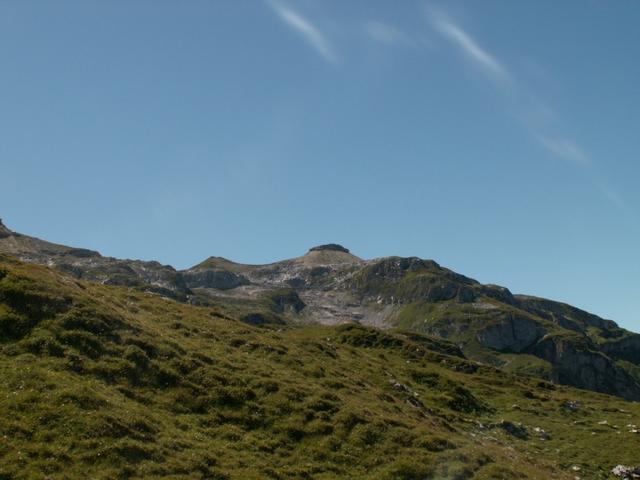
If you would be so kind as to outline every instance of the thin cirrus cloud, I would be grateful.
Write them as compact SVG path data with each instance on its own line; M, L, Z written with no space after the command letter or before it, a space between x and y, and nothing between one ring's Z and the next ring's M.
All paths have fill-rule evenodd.
M492 80L498 87L510 87L501 91L510 98L516 99L514 107L526 131L537 141L539 145L552 155L557 158L574 165L587 172L591 178L596 189L608 200L618 208L626 210L627 206L623 197L617 192L603 182L595 172L593 161L585 150L572 140L557 134L542 134L541 131L548 131L552 129L549 119L556 117L554 111L529 91L518 84L513 75L495 56L481 46L471 35L440 11L429 9L427 13L431 24L436 32L464 53L465 57L481 70L484 75Z
M624 211L631 211L628 204L625 200L620 194L603 183L598 183L597 187L605 198L609 200L619 208Z
M501 63L492 55L478 44L470 35L440 12L433 11L431 14L432 23L436 31L460 49L462 53L492 79L496 81L510 81L511 76Z
M536 138L541 145L551 153L562 159L583 167L588 166L591 162L589 157L580 147L570 140L564 138L541 135L537 135Z
M337 57L326 38L320 30L307 19L300 14L278 2L270 1L269 5L283 23L301 35L313 49L327 61L330 63L337 63Z

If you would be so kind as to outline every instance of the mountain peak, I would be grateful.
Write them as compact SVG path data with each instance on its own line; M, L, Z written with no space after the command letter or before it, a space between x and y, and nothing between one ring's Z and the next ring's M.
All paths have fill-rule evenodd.
M338 244L331 243L333 244L326 244L313 247L309 249L310 252L315 251L334 251L346 253L350 253L349 249L346 248Z

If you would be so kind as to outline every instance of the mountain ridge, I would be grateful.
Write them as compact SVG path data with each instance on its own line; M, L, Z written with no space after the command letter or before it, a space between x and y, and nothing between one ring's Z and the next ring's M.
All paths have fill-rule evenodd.
M289 260L266 265L243 266L219 259L180 272L159 263L103 257L95 252L61 246L11 232L0 240L0 439L0 479L106 479L327 480L338 478L382 480L612 479L632 475L640 446L640 403L618 397L632 398L634 385L621 372L625 361L630 376L638 360L637 337L612 323L565 304L511 293L503 287L482 284L427 259L396 257L340 262L325 257L309 262ZM619 397L563 385L580 383ZM222 268L236 264L237 272Z
M0 238L0 252L13 255L24 261L49 265L82 279L144 290L179 301L205 306L222 306L236 310L246 322L255 324L278 323L331 325L354 322L385 329L399 329L432 335L455 342L473 360L519 373L536 376L556 382L616 395L633 400L640 400L640 335L624 330L611 320L606 320L570 305L527 295L514 295L505 287L487 285L443 267L436 262L415 257L384 257L367 260L360 259L338 244L321 245L310 249L305 255L262 265L247 265L219 257L211 257L189 269L181 270L152 261L124 260L101 256L98 252L59 245L12 232L2 224L6 236Z

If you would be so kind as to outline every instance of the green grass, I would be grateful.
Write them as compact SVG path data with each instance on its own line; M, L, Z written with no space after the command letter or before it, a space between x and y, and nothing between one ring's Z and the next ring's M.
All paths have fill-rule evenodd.
M24 264L3 258L0 263L0 479L104 479L153 478L190 479L519 479L572 479L576 474L570 467L579 465L582 478L608 478L608 472L615 464L637 462L640 435L629 433L626 424L640 424L640 405L611 397L564 387L468 362L454 345L418 334L384 332L355 325L295 328L282 325L250 326L235 319L236 306L193 307L129 288L86 283L46 268ZM507 432L502 421L524 424L527 438L517 438ZM260 302L279 302L288 292L276 292ZM567 400L582 402L575 413L564 406ZM550 437L543 440L533 429L542 427Z
M545 379L551 378L552 367L549 362L546 361L532 355L522 354L502 354L498 356L503 363L501 367L504 370L508 372L523 375L528 375Z

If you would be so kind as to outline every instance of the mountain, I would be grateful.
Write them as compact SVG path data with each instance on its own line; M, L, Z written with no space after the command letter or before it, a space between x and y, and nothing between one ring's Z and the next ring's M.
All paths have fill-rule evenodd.
M263 309L282 321L300 316L307 306L297 311L293 297L272 293L247 304L202 306L176 301L144 288L87 281L53 267L23 262L14 255L0 255L0 479L330 479L421 480L557 479L562 480L615 478L613 471L631 476L640 446L640 404L619 398L564 386L471 361L454 343L424 334L376 329L353 322L330 325L250 324L240 318L249 311ZM361 286L363 266L356 261L353 273L339 280ZM264 266L246 269L247 278L281 274ZM309 258L293 261L294 267L317 268ZM236 288L259 288L250 283Z
M336 244L313 247L303 256L266 265L245 265L219 257L211 257L189 269L180 271L160 263L104 257L94 251L57 245L11 231L0 222L0 253L12 254L23 261L51 266L81 279L112 285L132 287L195 305L215 307L252 324L315 324L332 325L352 322L384 329L393 329L435 336L455 343L467 358L517 374L531 375L553 382L615 395L631 400L640 400L640 335L622 329L615 323L566 304L530 296L512 294L507 288L483 284L445 268L432 260L392 257L364 260L350 253L348 249Z

